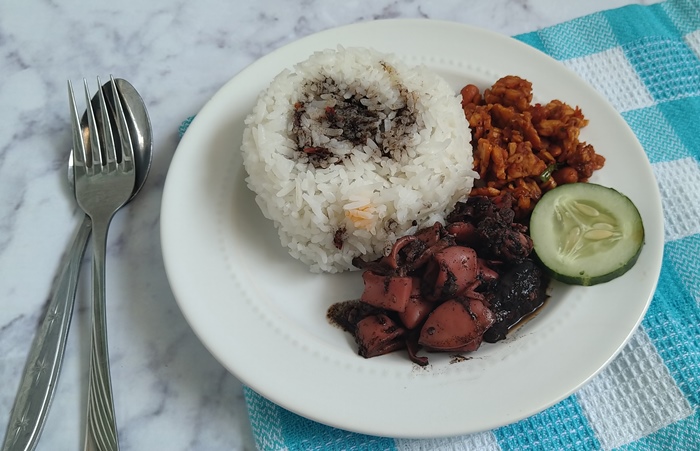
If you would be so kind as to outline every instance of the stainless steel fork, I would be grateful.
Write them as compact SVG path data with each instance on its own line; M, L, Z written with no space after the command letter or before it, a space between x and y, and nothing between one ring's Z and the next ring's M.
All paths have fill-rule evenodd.
M107 333L105 296L105 264L108 229L113 216L129 199L135 184L135 172L132 143L126 119L119 100L115 99L115 122L119 146L115 145L112 123L98 77L97 81L100 101L101 120L98 124L91 105L88 84L84 82L90 138L87 147L83 140L72 84L68 82L73 133L75 193L79 205L92 220L93 230L93 290L91 348L90 358L85 450L115 451L119 449L110 372ZM112 92L117 96L117 90L112 78Z

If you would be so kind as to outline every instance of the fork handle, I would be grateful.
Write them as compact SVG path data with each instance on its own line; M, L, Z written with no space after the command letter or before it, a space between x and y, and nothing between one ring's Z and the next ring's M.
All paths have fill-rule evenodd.
M35 449L42 431L55 390L62 365L67 337L73 310L80 265L91 230L91 221L87 215L76 232L68 254L38 332L32 344L9 420L2 451L29 451Z
M85 451L118 451L119 447L111 381L108 348L106 315L105 267L107 232L111 217L104 221L93 218L93 296L92 319L91 348L89 374L87 417L85 447Z

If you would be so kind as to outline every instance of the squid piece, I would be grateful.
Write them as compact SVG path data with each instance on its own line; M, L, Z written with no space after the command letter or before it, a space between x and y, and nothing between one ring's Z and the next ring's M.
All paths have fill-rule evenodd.
M478 261L476 252L471 248L460 246L453 246L444 249L435 254L427 271L426 278L433 281L430 285L433 287L431 292L426 297L430 300L439 300L457 296L465 292L468 288L472 288L477 281L478 269Z
M365 271L362 276L364 283L364 290L361 296L361 301L374 306L388 310L399 312L404 311L411 295L414 282L412 277L386 276L377 274L371 271Z
M399 318L404 326L408 329L411 330L421 325L435 307L435 304L426 300L421 296L420 289L420 283L419 279L414 279L414 283L411 295L404 311L398 314Z
M493 314L480 300L466 300L462 302L452 299L443 303L434 310L427 319L421 330L418 343L430 351L461 351L474 350L480 346L484 332L496 321Z
M416 247L415 244L418 240L415 236L411 235L400 237L393 245L389 254L380 260L381 262L392 269L397 269L404 264L405 257L399 252L408 246L407 250L411 250Z
M399 326L386 315L382 314L375 314L367 317L358 322L355 332L355 340L359 347L358 353L365 358L369 358L393 352L406 347L405 337L405 329Z
M485 260L478 258L478 272L477 277L481 283L489 283L494 282L499 279L499 274L494 270L490 268Z
M423 367L429 365L429 359L425 356L419 356L417 352L421 349L418 343L419 334L419 330L415 330L408 334L406 338L406 350L410 360L418 365Z
M409 235L399 238L392 247L390 253L381 259L381 263L385 266L394 270L402 268L408 271L413 271L423 266L433 254L444 248L455 244L453 239L445 237L445 230L441 223L437 222L433 226L422 229L416 232L415 235Z
M472 247L478 244L479 236L478 231L476 226L467 222L457 222L448 225L446 228L447 232L455 236L457 243L464 246Z
M438 242L442 237L444 233L444 228L441 223L435 222L433 226L422 229L417 231L414 236L419 240L425 243L426 247L431 247L438 243Z

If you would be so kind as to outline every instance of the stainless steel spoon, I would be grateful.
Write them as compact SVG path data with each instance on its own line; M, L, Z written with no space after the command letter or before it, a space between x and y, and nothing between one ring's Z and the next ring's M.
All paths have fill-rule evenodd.
M35 448L42 430L54 394L64 355L66 340L72 315L80 265L92 227L90 219L86 214L76 233L38 333L32 344L11 414L3 444L2 451L29 451ZM136 169L136 180L130 200L140 191L147 177L152 162L152 130L150 121L143 99L128 81L121 79L115 79L116 85L127 120L133 144ZM89 133L87 125L87 116L83 115L81 122L84 142L89 143ZM91 100L96 116L100 117L99 110L99 100L97 95ZM69 183L73 192L72 151L69 160ZM102 88L107 99L112 99L111 85L107 82Z
M136 182L130 200L136 196L144 184L151 166L152 158L152 130L149 117L143 99L129 82L123 79L115 79L117 90L121 96L122 104L129 126L129 131L133 142L136 174ZM88 152L90 151L90 135L86 111L81 118L82 135ZM107 82L101 87L110 110L114 108L112 104L112 92L111 83ZM69 156L67 176L71 190L74 191L73 158L72 151ZM90 100L99 126L101 120L100 107L98 93ZM114 133L114 138L118 141L118 133Z

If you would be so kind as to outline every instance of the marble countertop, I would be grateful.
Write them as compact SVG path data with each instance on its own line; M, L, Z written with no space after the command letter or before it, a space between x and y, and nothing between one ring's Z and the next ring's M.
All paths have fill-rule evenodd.
M510 35L531 31L599 10L648 1L600 0L561 2L554 0L443 1L411 0L343 1L299 0L294 4L280 0L260 0L256 2L129 0L109 3L68 1L4 2L0 4L0 234L0 428L4 433L26 356L69 243L83 216L68 190L65 167L71 143L66 79L77 83L86 76L95 88L94 76L114 76L129 79L144 96L153 125L155 145L152 170L141 195L115 217L109 234L107 291L109 338L116 413L122 450L164 449L171 450L244 450L255 449L240 382L223 368L203 347L182 316L169 287L162 262L159 231L160 200L168 166L177 145L179 123L196 112L229 79L256 59L302 36L340 25L383 18L417 17L458 21ZM38 450L73 450L82 447L88 367L90 271L88 258L84 259L75 310L59 385Z

